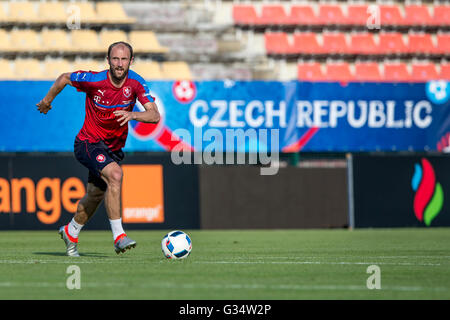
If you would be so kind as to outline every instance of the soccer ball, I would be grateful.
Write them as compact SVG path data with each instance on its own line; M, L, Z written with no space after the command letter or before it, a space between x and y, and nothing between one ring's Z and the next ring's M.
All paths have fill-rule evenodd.
M170 232L164 236L161 243L162 251L165 257L169 259L183 259L189 256L192 249L192 243L190 237L182 231L176 230Z

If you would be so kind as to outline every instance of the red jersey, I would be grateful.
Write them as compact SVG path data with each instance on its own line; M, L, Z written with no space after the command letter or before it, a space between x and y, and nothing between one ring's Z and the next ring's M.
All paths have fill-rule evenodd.
M122 87L118 88L113 85L108 77L109 70L98 72L80 70L72 73L70 79L74 87L78 90L86 93L86 97L85 108L86 112L83 126L77 136L81 140L88 140L91 144L103 140L109 148L114 151L118 150L124 147L128 133L128 124L121 126L113 112L122 109L128 111L132 111L137 98L142 105L148 102L154 102L154 98L150 95L148 87L144 79L135 72L131 70L128 71L127 78Z

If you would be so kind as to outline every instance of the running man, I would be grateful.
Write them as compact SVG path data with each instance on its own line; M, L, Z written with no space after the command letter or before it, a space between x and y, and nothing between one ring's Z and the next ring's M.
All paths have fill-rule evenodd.
M51 103L64 88L68 84L86 93L84 124L75 139L74 150L76 159L89 170L87 192L83 198L79 201L75 215L69 223L58 230L66 245L66 252L68 256L79 256L77 248L78 236L82 228L93 215L103 198L113 234L114 248L118 254L136 246L136 242L128 237L123 229L121 215L121 189L123 172L118 163L125 157L122 149L125 144L128 132L128 121L133 120L149 123L157 123L161 117L154 99L150 94L148 87L144 79L129 68L133 60L133 49L127 42L117 42L110 45L108 49L107 59L109 64L109 70L98 72L80 70L72 73L63 73L56 80L46 95L37 105L39 112L46 114L52 108ZM132 112L137 98L146 110L142 112Z

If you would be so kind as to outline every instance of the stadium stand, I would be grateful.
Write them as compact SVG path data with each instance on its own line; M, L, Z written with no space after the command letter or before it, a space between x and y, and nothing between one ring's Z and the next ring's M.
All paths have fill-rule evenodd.
M129 41L135 49L136 59L133 67L149 79L171 79L180 77L193 80L230 79L329 80L378 81L410 79L423 79L441 77L448 79L448 60L450 56L450 4L446 1L331 1L306 0L302 1L248 1L224 0L154 1L150 2L134 1L32 1L0 2L0 58L6 69L1 74L2 79L23 78L24 60L38 62L40 69L46 69L53 60L57 71L62 67L80 68L82 62L94 70L106 67L104 59L107 46L114 41ZM51 73L32 72L26 77L49 78ZM413 64L434 66L434 73L428 66L425 71L413 68ZM378 26L373 14L380 13ZM79 12L79 21L75 18Z

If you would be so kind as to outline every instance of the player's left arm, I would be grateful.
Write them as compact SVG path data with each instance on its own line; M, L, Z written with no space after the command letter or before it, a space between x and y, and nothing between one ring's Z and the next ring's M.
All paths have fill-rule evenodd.
M145 109L145 111L137 112L122 110L117 110L113 112L121 126L122 126L129 122L127 121L134 120L147 123L158 123L160 119L160 114L157 106L155 102L146 102L143 106Z

